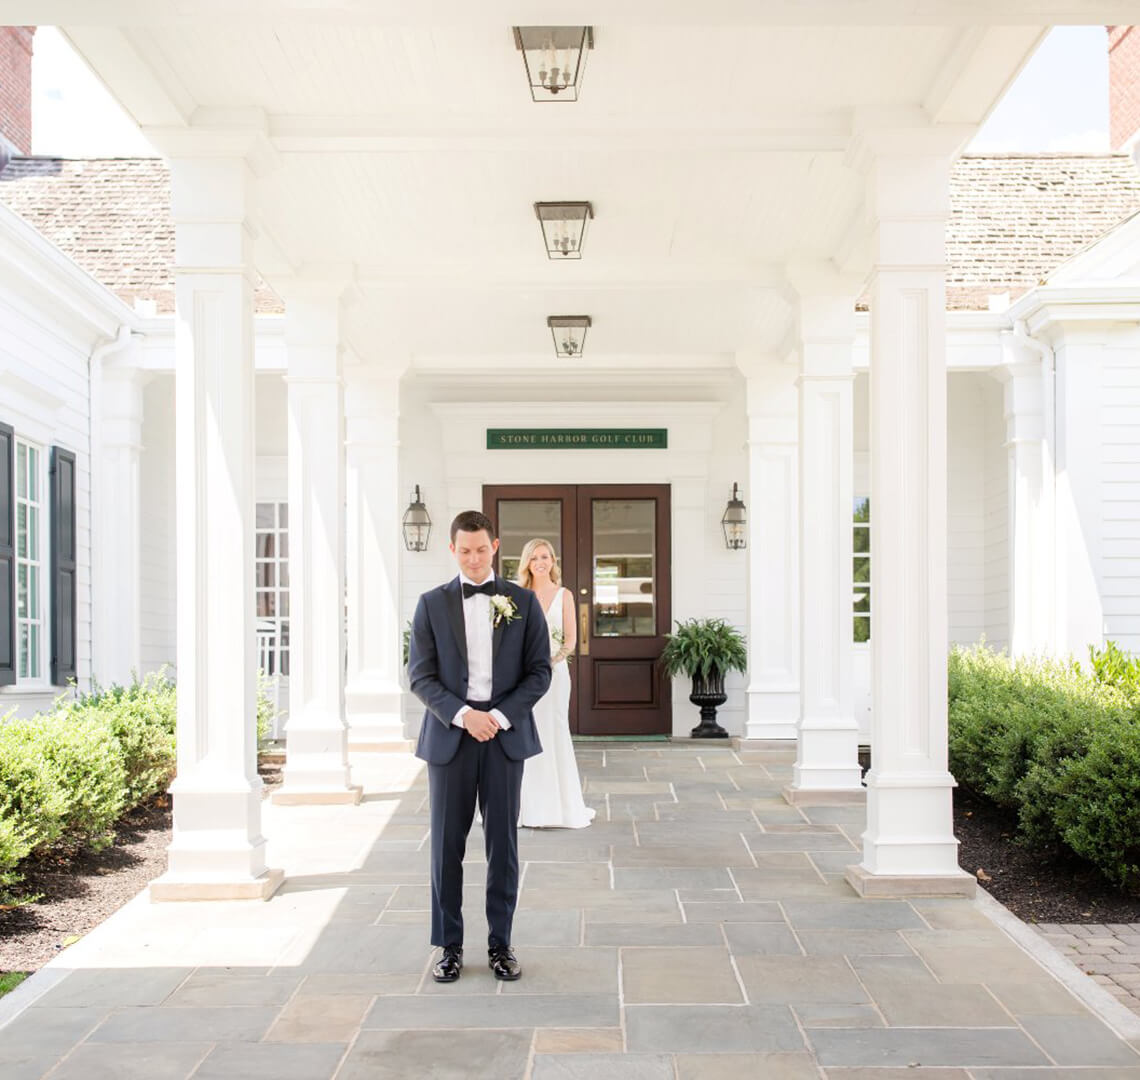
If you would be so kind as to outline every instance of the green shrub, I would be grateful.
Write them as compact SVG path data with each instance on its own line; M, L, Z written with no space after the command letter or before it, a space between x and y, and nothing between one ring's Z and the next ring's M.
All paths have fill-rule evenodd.
M1024 804L1025 794L1020 787L1036 765L1053 769L1058 761L1083 753L1096 730L1109 718L1118 718L1126 713L1130 702L1119 690L1099 683L1076 664L1045 658L1013 660L982 645L951 650L948 672L949 708L949 750L951 771L963 783L1003 807L1014 808Z
M258 676L258 688L256 714L256 723L257 741L259 745L268 739L272 728L272 724L278 713L271 698L268 694L268 686L272 678L259 669Z
M1126 695L1133 704L1140 705L1140 657L1130 656L1119 649L1115 642L1108 641L1102 650L1089 647L1090 661L1098 681L1116 688Z
M1095 734L1086 754L1062 763L1047 786L1051 799L1054 824L1060 839L1076 853L1097 866L1107 878L1122 888L1135 891L1140 885L1140 718L1134 717L1128 722L1112 726Z
M104 717L81 717L65 710L31 720L40 752L67 798L58 845L75 851L86 846L99 850L113 840L113 825L126 809L127 780L122 747Z
M0 819L10 822L10 834L13 838L11 850L17 851L26 846L25 854L51 846L59 840L64 831L69 799L56 769L44 753L38 727L25 720L8 720L0 725ZM16 866L17 861L0 861L0 871L7 872Z
M126 804L128 808L141 804L165 789L173 777L175 765L176 688L163 670L127 687L114 686L81 696L68 710L72 715L101 720L106 723L121 746L126 774Z
M122 814L165 790L174 775L176 760L175 739L177 711L176 686L163 670L131 685L96 689L69 702L60 699L54 712L24 719L0 718L0 895L19 880L15 869L24 858L50 848L74 851L84 847L100 848L113 840L113 827ZM259 738L266 738L275 710L262 678L259 682L256 720Z
M961 783L994 802L1017 811L1019 840L1043 846L1063 844L1098 867L1111 880L1128 889L1140 884L1140 705L1129 683L1135 662L1111 645L1099 653L1091 650L1091 670L1082 670L1081 664L1045 659L1012 660L983 646L953 650L948 668L950 769Z
M24 859L32 850L32 839L29 828L9 809L5 808L0 814L0 902L4 902L7 888L17 883L18 877L12 869Z

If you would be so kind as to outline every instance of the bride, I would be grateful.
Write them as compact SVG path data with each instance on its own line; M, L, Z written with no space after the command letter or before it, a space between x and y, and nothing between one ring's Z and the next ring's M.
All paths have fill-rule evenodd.
M561 586L561 577L552 543L537 537L527 542L520 557L518 582L535 592L546 616L551 638L552 681L548 693L534 706L534 717L543 751L525 762L521 796L520 826L582 828L590 824L596 812L585 805L569 728L570 676L566 660L576 646L575 604L571 593Z

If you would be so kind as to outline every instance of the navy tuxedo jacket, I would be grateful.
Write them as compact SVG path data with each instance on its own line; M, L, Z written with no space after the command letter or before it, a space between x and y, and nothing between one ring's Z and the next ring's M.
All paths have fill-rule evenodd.
M413 620L409 651L410 688L426 707L415 755L431 764L444 765L451 761L459 747L464 730L451 722L467 701L468 672L465 626L459 577L421 595ZM508 759L522 760L542 752L532 713L534 704L546 693L551 681L549 627L535 593L495 575L495 591L513 598L518 614L510 621L502 619L493 631L493 662L491 708L500 709L512 725L495 736Z

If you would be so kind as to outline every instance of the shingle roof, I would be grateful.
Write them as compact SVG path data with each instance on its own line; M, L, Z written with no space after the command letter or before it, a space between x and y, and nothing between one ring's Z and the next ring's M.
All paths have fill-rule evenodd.
M1140 209L1140 173L1127 155L1057 154L964 155L956 164L951 177L951 211L947 236L947 304L953 310L986 310L989 295L1009 292L1014 299L1038 284L1046 275ZM161 158L99 159L14 158L0 174L0 199L86 270L130 304L136 296L155 300L160 314L174 311L173 272L174 232L170 214L169 171ZM280 300L263 284L255 293L256 309L263 313L283 311Z
M0 173L0 199L76 263L130 305L137 298L154 300L158 314L174 312L174 227L171 219L169 169L164 161L157 158L64 159L41 157L16 157ZM283 305L267 286L260 282L255 291L255 308L260 313L282 312Z
M956 164L951 177L951 213L947 233L947 306L953 310L986 309L988 295L1009 292L1013 300L1037 285L1058 266L1086 248L1140 208L1140 170L1123 154L964 155Z

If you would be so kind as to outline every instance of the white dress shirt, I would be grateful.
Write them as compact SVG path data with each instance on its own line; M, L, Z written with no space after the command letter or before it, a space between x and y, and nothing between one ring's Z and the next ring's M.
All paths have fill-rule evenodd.
M468 676L467 699L478 701L489 701L492 696L493 684L493 631L491 603L488 595L478 593L462 600L467 651ZM503 730L511 728L511 723L500 710L493 708L490 712ZM452 720L453 725L465 728L464 717L471 707L464 705ZM475 582L460 571L459 577L461 590L464 582L474 586L484 584ZM486 580L493 580L493 573Z

